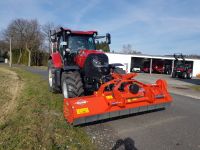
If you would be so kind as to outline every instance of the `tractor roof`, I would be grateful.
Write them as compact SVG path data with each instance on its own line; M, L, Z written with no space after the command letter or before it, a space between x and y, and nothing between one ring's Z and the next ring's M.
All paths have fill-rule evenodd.
M97 35L97 31L80 31L72 30L68 28L58 27L60 28L56 29L56 33L60 33L64 31L68 31L72 33L73 34L79 34L88 35L92 35L96 33Z

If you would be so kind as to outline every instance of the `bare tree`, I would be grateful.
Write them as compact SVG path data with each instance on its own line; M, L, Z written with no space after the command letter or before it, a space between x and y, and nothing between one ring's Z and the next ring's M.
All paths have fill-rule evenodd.
M29 20L25 26L25 35L24 33L25 41L24 39L25 43L25 50L29 53L29 57L28 66L32 65L31 64L31 54L34 49L35 51L39 49L42 44L43 44L44 38L43 34L41 33L40 26L37 20L30 20L30 22Z
M11 38L12 38L12 47L15 49L19 49L19 55L17 63L21 63L20 62L22 55L22 51L23 49L27 51L29 53L29 57L28 64L30 67L31 63L31 52L34 50L38 50L41 45L42 45L44 38L43 39L43 34L41 33L41 29L39 24L37 20L15 19L17 20L14 20L9 24L7 28L4 32L4 37L6 42L7 41Z
M123 45L122 50L123 53L128 54L141 54L141 52L139 51L133 50L132 45L130 44L126 44L128 45Z
M24 27L24 23L25 25L26 20L22 19L18 19L14 20L9 24L7 28L4 32L5 41L7 41L8 42L11 37L12 39L12 44L13 48L18 49L19 49L19 55L17 63L19 63L22 55L22 50L24 46L23 39Z
M9 49L9 43L3 40L0 40L0 49L2 53L7 52Z
M9 45L10 44L2 40L0 40L0 57L7 58L8 58Z
M46 46L47 46L49 51L50 47L50 41L51 43L50 38L50 33L49 35L51 29L52 30L56 28L54 27L56 27L54 23L50 22L48 22L42 26L42 31L44 35L45 39L46 43L47 41Z

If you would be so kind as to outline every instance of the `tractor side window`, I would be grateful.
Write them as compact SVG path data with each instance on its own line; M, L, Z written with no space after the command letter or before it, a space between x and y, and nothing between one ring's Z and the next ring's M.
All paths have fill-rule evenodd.
M91 49L89 50L94 49L95 49L94 46L95 42L94 44L94 39L91 37L89 37L88 40L88 49Z

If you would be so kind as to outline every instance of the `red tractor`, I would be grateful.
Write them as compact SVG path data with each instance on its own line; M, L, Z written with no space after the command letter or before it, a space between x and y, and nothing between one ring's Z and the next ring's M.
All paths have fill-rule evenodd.
M178 77L184 79L191 79L192 77L192 65L190 64L186 64L185 60L185 56L181 54L174 54L175 62L175 66L172 73L172 78L174 78Z
M69 29L61 28L58 30L53 32L53 34L51 30L51 38L52 44L51 55L48 63L49 73L49 87L52 92L58 92L62 90L65 98L71 98L84 95L92 92L97 90L101 84L106 82L110 80L110 76L108 76L111 70L117 72L124 73L126 72L116 66L122 66L122 64L108 64L108 57L100 50L95 50L96 48L95 43L95 39L106 38L107 44L110 44L110 34L108 33L104 36L97 36L97 31L72 31Z
M124 115L145 111L167 107L171 102L171 97L167 91L167 83L163 80L159 80L153 85L147 85L133 79L136 75L135 73L127 74L122 69L118 68L122 64L109 64L108 56L102 50L96 50L95 40L101 38L106 38L107 45L111 43L111 38L110 34L106 34L106 36L98 36L97 31L75 31L62 27L57 30L50 32L51 38L51 53L48 64L49 78L49 85L50 91L55 92L62 91L64 98L64 115L68 122L75 125Z
M143 66L141 70L145 73L149 73L150 71L150 62L148 61L144 61L144 62Z
M163 74L164 72L164 62L162 61L155 61L152 66L152 71L156 73L160 73Z

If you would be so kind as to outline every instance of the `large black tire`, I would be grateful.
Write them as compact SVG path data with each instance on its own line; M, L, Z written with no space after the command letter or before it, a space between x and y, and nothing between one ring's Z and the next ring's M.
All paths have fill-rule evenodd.
M172 78L176 78L177 74L176 76L176 72L173 72L172 74Z
M191 79L192 77L192 73L187 73L187 79Z
M182 78L185 79L187 78L187 73L185 72L182 73Z
M64 98L72 98L82 96L84 95L84 92L82 80L80 76L80 73L78 71L74 71L72 72L62 73L62 77L61 81L62 87L62 91Z
M170 75L171 74L171 70L167 69L166 72L167 75Z
M54 79L52 73L53 63L52 65L52 60L49 60L48 63L48 79L49 91L53 93L58 93L59 91L53 81L54 81Z
M122 74L126 74L126 71L121 68L117 67L115 68L114 68L113 72L115 73Z

